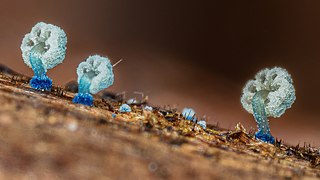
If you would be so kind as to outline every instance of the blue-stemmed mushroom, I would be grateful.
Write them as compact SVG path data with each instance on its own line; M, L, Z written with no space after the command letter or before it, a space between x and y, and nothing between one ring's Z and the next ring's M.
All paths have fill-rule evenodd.
M113 84L114 80L113 67L111 64L110 60L106 57L102 57L98 55L96 55L88 57L86 61L80 63L77 69L78 81L79 86L78 87L78 92L74 98L73 101L74 103L81 104L89 106L93 106L93 96L90 94L95 94L102 90L107 88Z
M22 55L25 64L34 70L34 75L30 82L30 86L35 89L42 90L51 90L52 85L52 81L46 74L47 70L52 68L63 62L65 57L66 51L67 38L65 32L60 28L56 26L51 24L47 24L43 22L38 22L31 30L31 32L25 35L22 41L21 47Z
M257 123L258 127L258 131L255 135L256 138L266 142L274 144L275 140L273 136L270 134L270 130L268 117L273 117L277 118L284 114L285 110L290 108L296 99L295 95L295 91L292 79L289 73L284 69L279 67L275 67L271 69L266 68L257 73L254 80L249 80L243 89L243 93L241 98L241 102L245 110L246 110L253 115Z

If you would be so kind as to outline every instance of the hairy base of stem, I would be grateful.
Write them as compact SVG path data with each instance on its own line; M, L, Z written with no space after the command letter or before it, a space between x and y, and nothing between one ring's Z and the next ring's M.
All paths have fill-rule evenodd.
M73 103L86 105L87 106L93 106L93 100L94 100L92 95L88 93L78 93L73 99Z
M270 133L268 134L269 133L266 134L261 131L257 131L259 132L255 133L255 136L256 138L268 143L274 144L275 143L275 139Z
M52 87L52 81L48 76L44 75L40 76L33 76L33 77L30 81L30 86L35 89L39 90L43 90L50 91Z

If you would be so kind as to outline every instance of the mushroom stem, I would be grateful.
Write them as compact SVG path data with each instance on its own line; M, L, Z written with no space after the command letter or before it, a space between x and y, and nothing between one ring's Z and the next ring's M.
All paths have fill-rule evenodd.
M90 88L91 82L89 78L85 75L84 75L80 78L79 85L79 89L78 93L90 93Z
M41 55L45 52L44 45L44 43L39 43L32 48L29 55L32 68L34 72L34 76L33 77L30 81L30 85L32 88L44 91L45 90L51 90L52 86L52 81L46 74L46 69L45 69L41 59Z
M74 97L73 102L79 104L81 104L89 106L93 106L93 97L90 93L90 88L91 82L89 78L85 75L83 75L80 79L79 83L79 87L78 94Z
M266 114L265 107L265 102L269 92L265 90L261 90L261 91L256 92L252 100L253 114L258 126L258 131L255 135L256 138L269 143L274 144L274 138L270 133L269 121Z

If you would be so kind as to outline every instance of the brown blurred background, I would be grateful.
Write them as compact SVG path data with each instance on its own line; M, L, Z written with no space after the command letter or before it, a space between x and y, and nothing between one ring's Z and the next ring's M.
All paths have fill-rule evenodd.
M292 108L285 113L280 119L271 119L271 130L273 135L293 145L307 143L320 146L320 123L319 119L320 99L319 91L320 85L319 75L320 71L320 1L300 1L296 3L292 1L234 1L199 1L189 2L185 1L117 0L95 0L86 1L82 0L54 1L32 0L24 1L0 0L0 63L4 64L18 72L32 76L32 71L23 62L21 55L20 46L24 34L28 33L36 22L42 21L60 26L66 31L68 37L67 54L64 63L47 72L56 84L62 85L77 78L75 70L78 64L90 55L97 54L108 56L114 63L121 58L125 60L115 68L116 81L109 90L116 92L127 92L140 91L149 96L151 102L156 105L172 105L181 109L186 106L194 108L200 116L206 115L210 117L210 123L218 123L225 128L233 128L237 122L241 122L248 129L256 126L253 117L243 109L240 103L240 99L242 88L248 79L252 78L257 71L266 67L280 66L286 68L292 75L296 89L297 99Z

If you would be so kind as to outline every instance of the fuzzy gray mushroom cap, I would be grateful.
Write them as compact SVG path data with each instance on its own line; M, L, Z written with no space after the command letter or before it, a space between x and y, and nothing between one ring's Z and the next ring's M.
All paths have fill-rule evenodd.
M90 86L90 90L89 88L91 94L95 94L104 89L107 88L113 84L114 80L113 67L109 59L105 57L102 57L98 55L94 55L87 58L87 60L79 64L78 68L77 69L78 79L78 83L80 83L80 79L84 76L85 76L89 79L91 83Z
M253 114L252 99L256 92L263 90L269 91L267 97L265 101L265 107L266 113L268 117L279 117L284 114L285 110L291 107L296 98L295 95L295 91L292 79L289 73L284 69L279 67L275 67L271 69L266 68L257 73L254 80L249 80L243 89L243 93L241 99L242 106L250 113Z
M30 61L30 50L36 45L42 43L43 45L39 51L40 57L45 69L50 69L61 63L65 59L67 39L65 32L60 28L56 26L51 24L47 24L43 22L39 22L32 28L31 32L25 35L22 41L21 47L22 55L24 61L31 69L32 67Z

